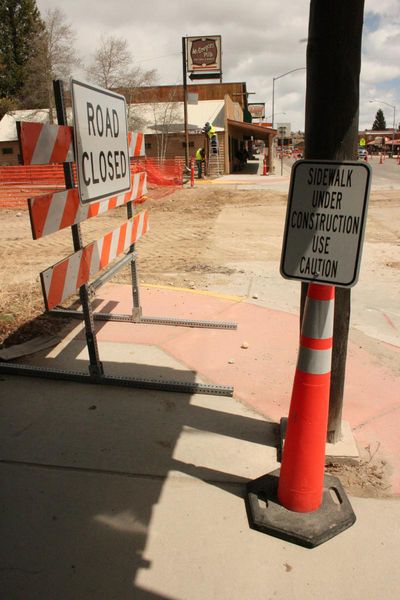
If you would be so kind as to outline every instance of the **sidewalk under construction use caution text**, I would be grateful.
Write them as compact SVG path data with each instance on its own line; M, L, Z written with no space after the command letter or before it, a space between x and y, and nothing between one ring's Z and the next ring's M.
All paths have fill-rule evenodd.
M366 219L371 177L370 165L359 162L329 162L301 160L295 163L292 170L281 261L281 273L283 277L308 282L322 283L342 287L350 287L356 284L358 277Z

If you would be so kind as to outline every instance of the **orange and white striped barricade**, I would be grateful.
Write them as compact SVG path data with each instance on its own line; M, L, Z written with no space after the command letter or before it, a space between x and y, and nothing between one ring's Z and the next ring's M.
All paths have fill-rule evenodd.
M93 319L119 321L229 329L235 329L238 325L228 322L200 321L163 317L142 317L136 263L135 243L149 230L147 210L133 215L133 204L141 199L147 190L147 177L145 172L133 173L122 192L97 194L88 194L84 201L74 183L73 162L86 153L75 152L73 129L67 125L62 81L55 81L54 88L58 124L19 123L18 128L22 159L28 165L39 165L63 162L66 190L30 198L28 202L33 238L37 239L71 226L74 253L43 271L40 275L45 305L51 314L76 318L84 320L89 358L89 375L19 364L0 363L0 372L87 382L101 383L191 393L213 393L232 396L233 390L231 386L124 378L106 377L100 360ZM93 312L91 304L92 293L129 261L131 267L133 306L131 315L123 315ZM113 231L98 240L83 247L79 223L121 205L126 205L128 220ZM127 140L121 142L121 148L133 159L143 156L145 148L143 133L124 132L125 122L120 130L121 120L125 119L125 111L121 109L122 96L100 89L90 90L108 97L104 105L111 115L103 122L106 126L111 119L118 119L117 108L120 114L117 130L127 136ZM83 311L62 309L60 304L78 291ZM94 129L94 108L91 114L87 108L88 125ZM107 140L96 149L100 158ZM109 99L110 95L116 97L115 110ZM79 86L89 87L79 82L73 82Z
M147 210L144 210L134 216L132 220L124 223L119 227L102 238L88 245L44 271L40 275L47 311L60 304L67 298L78 291L82 285L87 284L92 277L111 263L116 258L142 237L149 230Z

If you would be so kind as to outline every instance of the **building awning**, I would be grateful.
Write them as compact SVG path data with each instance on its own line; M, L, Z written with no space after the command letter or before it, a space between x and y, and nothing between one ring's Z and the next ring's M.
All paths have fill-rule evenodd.
M234 133L236 130L243 135L253 136L253 138L267 140L271 136L277 136L277 130L275 129L260 126L239 121L228 119L227 121L228 125L228 129L230 133Z

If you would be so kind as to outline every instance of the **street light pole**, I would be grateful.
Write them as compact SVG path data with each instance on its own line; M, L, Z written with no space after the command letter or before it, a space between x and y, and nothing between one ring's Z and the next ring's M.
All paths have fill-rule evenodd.
M377 103L384 104L392 108L393 110L393 123L392 142L392 158L394 155L394 149L395 129L395 121L396 107L384 101L378 100L369 100L370 103Z
M297 68L273 78L272 95L272 129L274 126L274 99L275 91L274 93L275 85L275 81L285 76L297 71L306 69L306 67L300 67L302 68Z

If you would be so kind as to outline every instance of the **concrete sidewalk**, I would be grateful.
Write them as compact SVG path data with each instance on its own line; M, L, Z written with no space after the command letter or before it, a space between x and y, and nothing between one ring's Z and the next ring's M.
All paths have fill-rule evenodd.
M3 491L1 569L3 597L19 600L56 599L166 599L177 600L230 599L313 600L317 597L356 600L373 597L398 598L400 575L392 562L400 551L400 502L396 499L350 498L358 520L354 526L316 549L309 551L249 529L243 500L245 482L277 468L278 420L287 414L297 350L298 317L232 296L143 286L142 302L145 315L237 321L239 330L214 330L111 322L98 324L99 351L107 374L185 381L199 381L235 385L234 398L149 391L5 376L1 380L1 467ZM344 412L360 447L380 445L378 455L388 462L393 494L400 495L399 379L365 350L350 342ZM87 372L87 353L81 324L74 323L56 348L30 357L29 363ZM105 285L98 294L98 308L129 314L131 303L131 286Z

